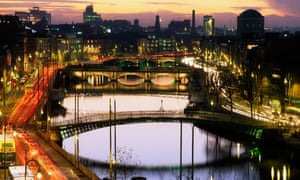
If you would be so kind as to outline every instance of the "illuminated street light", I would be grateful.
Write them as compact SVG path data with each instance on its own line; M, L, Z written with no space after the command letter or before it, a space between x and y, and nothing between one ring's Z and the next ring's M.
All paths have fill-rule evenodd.
M25 170L24 179L26 180L28 171L27 169L29 164L34 163L35 163L35 164L37 167L37 173L36 175L37 179L41 179L42 177L41 168L40 170L40 165L37 160L33 159L29 159L31 160L27 160L25 163Z
M212 110L214 106L214 101L212 100L211 99L210 103Z

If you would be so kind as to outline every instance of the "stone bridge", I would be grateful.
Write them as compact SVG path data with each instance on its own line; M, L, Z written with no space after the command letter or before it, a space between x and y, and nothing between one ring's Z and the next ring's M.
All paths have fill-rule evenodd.
M65 76L62 84L66 84L67 87L69 87L68 91L78 90L82 90L86 92L91 91L112 91L112 89L118 90L137 91L141 90L144 91L165 91L172 92L184 91L184 92L188 91L189 86L193 80L202 83L205 77L205 73L201 70L196 70L190 67L172 67L150 68L142 69L130 68L126 68L110 66L103 66L95 64L91 65L76 65L65 67L64 72ZM66 83L71 82L74 82L71 84ZM70 80L68 82L66 79Z

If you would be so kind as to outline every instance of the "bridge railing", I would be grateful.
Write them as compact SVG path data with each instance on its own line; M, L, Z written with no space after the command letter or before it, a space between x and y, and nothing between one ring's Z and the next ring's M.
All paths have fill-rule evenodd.
M186 116L183 111L131 111L129 112L116 112L114 115L113 111L111 114L106 112L104 113L96 113L85 115L83 115L79 116L77 120L73 118L61 120L56 119L52 119L51 126L54 127L73 125L77 124L81 124L104 121L125 119L134 118L153 117L151 118L170 117L174 117L172 118L181 117L186 117Z

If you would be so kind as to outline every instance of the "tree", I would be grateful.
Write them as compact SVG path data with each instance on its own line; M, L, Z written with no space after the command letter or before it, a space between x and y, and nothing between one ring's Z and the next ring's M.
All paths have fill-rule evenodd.
M140 165L140 161L137 160L136 157L133 156L133 151L132 149L128 149L125 145L124 147L117 147L116 154L116 158L117 156L116 162L113 166L113 168L116 172L115 175L118 176L113 179L117 179L117 177L121 177L121 179L126 179L129 177L134 175L134 171L136 167ZM111 155L114 157L115 154Z
M253 117L253 106L255 103L258 96L258 104L261 105L262 103L263 95L262 86L262 82L261 67L264 61L264 54L263 50L259 47L255 47L247 51L247 56L243 63L242 64L244 72L241 80L241 84L240 88L241 96L249 102L250 106L251 116L251 120Z
M225 89L227 94L230 101L231 113L233 109L232 104L233 106L233 100L232 98L234 91L236 88L238 84L238 81L235 75L232 73L230 68L225 68L223 69L222 70L220 74L221 82L221 83L220 87Z

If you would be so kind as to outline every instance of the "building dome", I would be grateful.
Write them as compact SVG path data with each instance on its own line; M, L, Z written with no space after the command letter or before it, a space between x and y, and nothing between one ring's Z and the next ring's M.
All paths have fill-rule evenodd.
M263 35L264 33L264 16L263 16L257 11L252 9L248 9L241 13L237 18L237 32L239 36L257 37Z
M250 9L243 11L240 15L240 17L245 18L259 18L263 17L258 11L251 9Z

